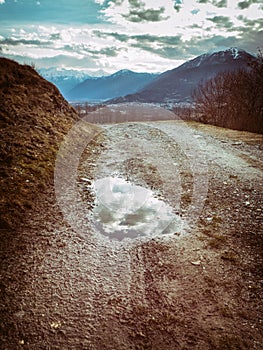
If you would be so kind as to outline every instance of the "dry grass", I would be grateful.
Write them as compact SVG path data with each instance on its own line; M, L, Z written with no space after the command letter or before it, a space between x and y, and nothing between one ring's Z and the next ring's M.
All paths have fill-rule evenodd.
M14 227L20 221L28 207L32 206L38 194L44 191L48 183L51 183L56 155L61 141L78 117L77 113L63 98L56 87L44 79L30 66L23 66L13 61L1 58L0 65L0 97L1 101L0 112L0 118L1 138L0 142L1 154L1 167L0 171L1 177L0 201L1 223L2 228Z

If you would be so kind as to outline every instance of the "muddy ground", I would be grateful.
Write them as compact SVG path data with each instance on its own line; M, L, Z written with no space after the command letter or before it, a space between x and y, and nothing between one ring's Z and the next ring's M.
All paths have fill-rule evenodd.
M66 215L57 202L53 185L30 212L29 218L23 226L15 232L3 230L1 244L2 264L1 281L1 349L90 349L99 350L154 349L158 350L179 349L262 349L263 339L262 284L262 207L263 149L262 136L244 132L232 131L196 123L169 121L106 125L96 139L89 143L78 167L77 187L81 198L81 209L76 213L72 201L72 209ZM152 190L155 196L173 208L175 213L181 217L184 224L175 234L161 234L117 241L100 233L92 221L92 209L96 200L91 181L109 176L118 177ZM81 231L73 224L82 221Z

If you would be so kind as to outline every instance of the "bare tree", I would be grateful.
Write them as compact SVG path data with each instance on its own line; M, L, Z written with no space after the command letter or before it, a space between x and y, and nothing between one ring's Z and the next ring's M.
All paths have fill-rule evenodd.
M200 84L193 94L193 98L196 107L196 111L199 115L199 120L203 122L225 127L241 130L263 133L263 60L261 51L259 51L258 60L252 61L247 70L240 70L232 72L219 73L212 79Z
M75 105L75 108L79 116L81 116L81 103L80 105L79 103Z
M193 94L193 98L196 105L196 110L201 116L203 122L209 123L217 125L223 122L226 116L225 110L227 98L229 94L228 88L226 83L227 79L227 73L221 73L212 79L200 84Z

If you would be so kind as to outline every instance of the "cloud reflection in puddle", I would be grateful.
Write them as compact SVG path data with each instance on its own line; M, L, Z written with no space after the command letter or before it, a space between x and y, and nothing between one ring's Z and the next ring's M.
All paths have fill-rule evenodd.
M135 185L121 178L115 177L108 177L94 181L93 186L96 196L96 206L94 207L92 215L94 224L99 232L110 239L120 241L127 239L135 239L141 237L152 237L170 234L181 234L182 222L180 217L173 212L173 208L164 202L154 197L154 193L150 190L140 186Z

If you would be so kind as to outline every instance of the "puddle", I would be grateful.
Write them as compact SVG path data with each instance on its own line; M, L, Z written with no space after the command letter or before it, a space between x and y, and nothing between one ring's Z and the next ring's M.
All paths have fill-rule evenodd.
M92 213L93 222L99 232L110 239L120 241L127 239L133 239L145 237L153 237L162 235L173 234L179 235L181 233L182 221L180 217L174 213L172 208L164 202L156 198L151 190L133 184L117 177L108 177L94 181L93 186L96 195L95 206Z

